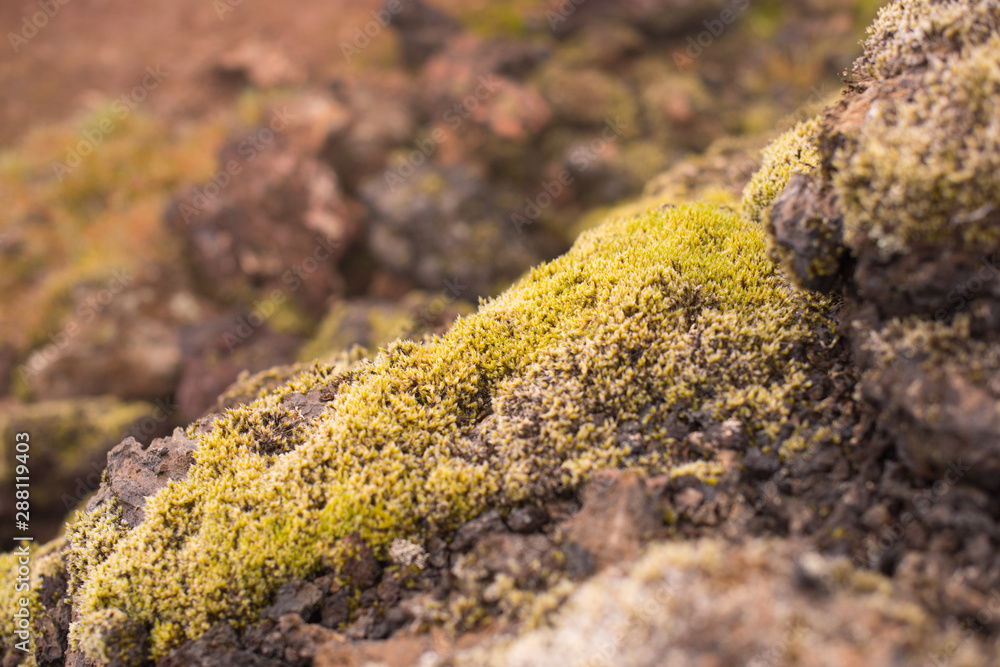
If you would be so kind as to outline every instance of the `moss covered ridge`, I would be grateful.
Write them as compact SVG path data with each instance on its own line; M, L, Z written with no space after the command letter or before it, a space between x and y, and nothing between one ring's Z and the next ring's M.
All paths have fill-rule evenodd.
M418 342L400 341L350 369L318 365L287 385L225 415L202 441L187 479L171 483L147 502L145 523L124 534L112 510L88 516L70 532L71 591L78 618L71 639L100 663L134 656L137 645L157 657L222 620L241 626L253 619L283 582L328 568L336 571L360 537L382 558L395 538L417 540L447 532L491 507L536 501L573 489L599 468L624 467L711 479L722 463L689 457L680 445L686 433L734 417L740 419L754 443L808 445L827 433L807 398L811 363L835 338L826 300L791 290L765 255L765 238L760 228L728 210L700 204L649 210L642 215L613 220L581 237L569 254L531 271L503 295L456 323L446 335ZM340 383L326 411L309 421L282 404L285 395Z

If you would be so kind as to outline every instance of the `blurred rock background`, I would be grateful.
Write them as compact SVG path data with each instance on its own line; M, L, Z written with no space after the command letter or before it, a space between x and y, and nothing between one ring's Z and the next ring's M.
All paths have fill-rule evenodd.
M637 196L658 173L645 194L731 201L759 165L758 150L794 120L788 115L833 94L880 2L869 0L659 0L371 1L300 2L291 7L254 0L179 0L171 4L118 0L73 0L40 20L43 2L10 2L0 6L9 48L0 51L0 203L0 479L9 477L15 431L32 433L32 463L37 540L54 536L63 516L98 486L106 450L129 435L144 444L204 414L241 374L328 356L358 345L373 351L397 337L433 334L503 289L531 265L560 254L602 209ZM704 193L699 174L723 171L731 188ZM14 499L0 498L0 539L8 539ZM680 161L707 150L700 162Z

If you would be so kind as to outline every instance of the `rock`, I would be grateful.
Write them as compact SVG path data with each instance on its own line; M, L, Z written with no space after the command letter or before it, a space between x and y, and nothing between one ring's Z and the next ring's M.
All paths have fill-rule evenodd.
M200 417L215 404L219 396L235 382L241 371L255 373L293 361L303 341L301 336L276 332L270 324L280 304L265 302L252 310L232 311L183 328L180 333L181 345L185 358L176 392L182 415L189 421Z
M338 124L330 130L319 153L319 158L334 169L346 193L355 194L362 183L386 168L386 163L392 150L405 145L412 140L417 125L413 108L415 95L412 85L405 77L388 75L356 84L339 82L335 88L337 98L348 110L349 122Z
M588 25L598 25L608 22L621 22L634 26L638 29L656 36L679 34L692 28L702 19L716 19L727 4L721 0L712 0L708 2L698 2L693 0L589 0L584 3L562 3L547 15L550 26L558 36L570 35Z
M512 531L516 533L529 534L537 531L548 522L549 518L548 514L544 508L535 506L527 506L512 510L505 519L506 526Z
M400 4L400 10L392 19L391 26L400 33L402 42L402 55L405 66L415 69L419 68L438 51L444 47L450 38L461 32L461 25L448 14L419 0L410 0Z
M495 291L496 286L504 283L532 262L533 255L521 237L513 238L486 182L469 168L460 166L445 167L425 166L404 180L388 182L382 178L372 179L362 189L363 197L373 210L369 243L372 252L381 266L405 277L417 285L429 290L447 290L451 296L471 301Z
M212 182L174 199L165 212L165 223L182 239L190 254L193 272L198 276L201 290L222 301L258 298L253 307L264 311L263 317L287 301L318 317L342 290L342 281L336 265L356 236L357 226L343 199L335 172L315 159L290 151L278 130L265 125L251 132L248 138L225 147L220 154L219 183ZM270 122L276 129L288 126L276 111Z
M36 540L48 540L55 536L67 515L87 498L100 485L107 451L130 432L142 438L142 429L148 425L150 434L160 428L168 416L159 408L143 403L124 403L108 397L43 402L28 405L10 404L0 409L0 481L14 490L16 476L29 478L31 534ZM0 516L5 520L3 536L9 541L14 534L16 500L13 492L0 500ZM28 433L28 448L22 452L17 449L16 433ZM28 472L18 472L18 465L25 465ZM16 457L18 453L26 455L20 460Z
M149 267L142 274L119 271L115 279L105 285L81 284L75 288L73 298L75 315L68 317L56 337L61 343L35 350L19 368L17 375L23 379L35 400L65 399L80 396L112 395L125 400L151 400L172 395L183 362L176 328L186 323L182 280L176 298L169 293L168 277ZM195 300L191 308L198 311L202 305Z
M820 597L799 585L802 544L752 541L738 546L709 541L660 545L622 573L607 571L582 586L557 614L554 626L526 633L511 642L464 651L451 659L453 665L567 665L612 664L630 667L661 665L746 664L755 666L780 663L808 666L843 664L872 665L904 665L939 655L945 646L956 646L945 655L971 665L987 659L992 651L976 640L949 645L951 634L932 631L933 624L908 593L894 588L885 578L853 569L845 561L812 555L811 571L836 573L831 595Z
M279 86L294 86L303 84L306 79L306 72L289 58L279 45L266 42L256 37L243 42L233 49L225 53L219 58L214 70L221 77L244 82L263 89Z
M567 538L587 550L594 558L599 569L615 564L627 563L637 556L641 547L662 525L653 502L642 479L634 473L622 473L618 471L606 471L597 476L583 491L583 507L568 525Z
M131 528L139 524L145 519L145 501L170 481L183 479L194 460L193 453L197 447L197 442L187 438L183 430L177 428L171 437L157 439L148 445L143 445L130 436L112 449L107 455L108 465L100 490L88 503L87 512L93 511L103 504L114 498L122 509L122 516Z
M282 659L269 659L242 649L240 640L235 630L228 623L221 623L213 626L197 641L186 643L159 661L156 667L223 667L236 664L252 667L274 667L285 664Z
M303 620L308 622L318 614L320 605L323 598L323 591L312 583L296 579L281 586L272 605L264 609L261 613L262 618L277 621L282 617L290 614L297 615Z

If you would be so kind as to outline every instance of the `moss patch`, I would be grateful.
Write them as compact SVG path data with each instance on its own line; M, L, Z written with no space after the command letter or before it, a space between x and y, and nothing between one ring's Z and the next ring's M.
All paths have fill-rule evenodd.
M981 44L963 49L962 57L931 60L924 70L889 88L875 99L863 123L842 152L836 153L833 182L842 200L848 244L861 233L872 237L885 252L902 252L915 243L955 242L968 245L997 243L1000 239L1000 228L996 225L1000 184L1000 38L995 34ZM928 15L950 12L940 8Z
M188 478L172 483L146 503L147 521L117 541L107 557L93 554L84 536L73 559L81 581L76 599L79 620L72 633L96 659L129 649L102 647L91 634L112 615L135 643L134 622L147 630L154 657L188 638L198 637L215 622L226 619L239 626L254 618L282 582L340 566L346 536L359 536L383 559L395 539L423 540L433 534L445 534L487 509L570 491L600 468L624 466L661 473L692 461L677 452L685 434L735 416L759 443L776 443L797 431L803 438L823 433L805 397L810 385L809 353L821 355L834 336L823 302L792 291L765 256L763 231L733 213L705 205L692 205L615 220L584 235L566 256L533 270L505 294L455 324L447 335L420 344L401 340L355 368L326 411L283 438L278 452L258 446L265 423L249 425L248 414L280 411L283 396L336 383L342 371L319 366L246 408L228 412L202 440Z
M760 170L754 175L743 194L743 213L755 223L764 224L768 221L771 205L784 188L792 174L799 173L808 174L820 166L820 158L818 143L821 124L819 118L800 122L766 147L762 153L762 162Z

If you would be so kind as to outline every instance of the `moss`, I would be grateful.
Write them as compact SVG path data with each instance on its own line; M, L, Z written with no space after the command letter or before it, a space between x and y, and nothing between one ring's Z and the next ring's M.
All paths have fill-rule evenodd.
M800 173L807 174L818 168L820 163L820 155L818 149L819 134L821 125L818 118L800 122L769 145L763 150L761 167L755 174L745 189L743 195L743 214L757 224L768 224L771 205L784 188L792 174Z
M943 56L953 55L989 41L1000 27L1000 4L994 0L954 0L947 2L932 0L909 0L905 2L896 1L880 9L876 21L868 28L868 37L864 44L864 56L855 65L854 70L856 74L877 79L889 79L909 69L924 67Z
M0 556L0 608L11 611L0 620L0 656L10 655L27 656L20 664L24 667L34 667L38 664L35 655L38 629L41 625L40 620L46 616L46 611L41 604L40 595L43 579L65 575L62 550L67 546L67 538L59 538L41 546L37 546L32 543L21 543L27 547L27 563L23 562L25 556L18 550ZM23 653L25 639L15 634L18 621L13 615L14 611L21 608L28 609L29 628L26 642L28 651ZM26 599L27 606L19 604L22 598ZM21 643L22 649L14 647Z
M1000 241L1000 227L996 224L1000 187L1000 35L994 34L980 44L964 48L959 56L929 61L925 67L877 95L858 130L847 135L844 147L835 153L833 182L842 203L847 243L857 245L865 236L875 241L884 253L903 252L915 244L944 243L951 245L993 245ZM965 2L948 5L935 4L927 17L950 12Z
M617 466L663 473L683 464L678 436L735 417L757 441L776 442L793 433L792 412L805 410L810 368L806 351L821 358L834 336L823 302L790 290L764 255L764 233L735 214L706 205L693 205L614 220L582 236L570 253L532 271L505 294L483 305L477 314L459 320L446 335L419 343L399 341L355 367L353 382L341 387L325 412L305 423L282 451L262 451L267 424L248 425L248 415L275 410L288 392L306 392L337 380L337 369L320 365L247 407L228 412L201 440L189 475L147 500L145 522L119 539L113 512L74 532L77 625L72 634L97 660L108 654L91 633L113 620L116 636L130 636L133 621L148 629L154 657L226 618L239 626L254 618L282 582L343 563L344 537L357 534L384 560L397 538L421 543L434 534L445 534L487 509L571 491L598 469ZM619 439L617 427L623 422L639 422L640 438ZM108 524L110 552L88 540ZM691 472L712 476L710 460Z
M950 322L931 321L915 316L891 319L880 328L870 333L861 345L866 354L871 354L874 368L884 368L898 360L910 361L920 365L923 370L935 377L949 376L958 377L985 390L994 399L1000 399L1000 343L993 336L986 340L974 338L971 329L974 313L960 313Z

